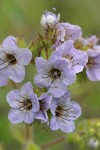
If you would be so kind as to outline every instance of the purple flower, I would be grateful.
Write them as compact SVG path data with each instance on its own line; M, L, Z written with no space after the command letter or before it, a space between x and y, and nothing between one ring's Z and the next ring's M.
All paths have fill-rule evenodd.
M38 99L36 94L34 94L33 89L33 88L30 82L29 82L25 84L21 87L20 92L18 89L14 90L12 90L12 91L8 93L7 97L7 101L9 104L11 108L9 113L8 115L8 119L14 124L21 123L19 122L24 122L28 124L30 124L34 121L35 113L39 111L39 104Z
M60 46L64 41L69 40L77 40L82 36L82 32L80 27L76 25L73 25L67 22L68 23L58 23L55 28L55 32L56 42L52 47L54 49L58 46Z
M96 46L97 42L98 42L98 38L94 35L92 35L92 36L86 39L82 39L84 40L82 41L84 46L88 46L90 48L94 48L92 47Z
M93 81L100 81L100 51L96 50L98 51L91 49L90 48L87 52L89 58L88 61L86 68L86 73L89 79Z
M75 81L76 77L72 70L68 68L68 63L64 60L63 59L56 56L57 55L52 55L50 59L49 60L45 60L41 57L36 58L35 62L36 64L37 74L35 76L34 81L36 85L42 88L42 87L46 87L47 88L49 93L53 96L55 97L59 97L63 95L66 91L66 86L70 85L71 84Z
M82 71L83 71L84 67L84 65L85 67L88 61L88 56L86 52L79 50L75 49L74 46L74 41L72 40L67 40L69 41L65 41L61 46L57 47L55 53L54 51L54 55L57 55L61 57L68 62L69 66L69 68L70 68L75 72L73 73L78 73Z
M41 21L40 22L42 27L46 30L49 29L47 28L53 29L58 22L59 22L60 18L60 14L58 14L58 16L55 14L51 12L46 11L43 15L42 14Z
M7 82L6 83L7 78L8 78L14 81L15 82L20 82L24 79L25 75L25 70L24 65L28 65L32 57L32 54L28 48L19 48L17 45L17 41L15 37L11 36L7 37L3 42L1 47L0 48L0 77L1 79L4 73L6 76L6 78L4 80L4 86Z
M51 108L52 115L53 115L50 121L50 126L51 130L56 130L60 129L64 132L69 133L74 131L75 127L74 120L76 120L81 114L81 108L78 103L77 103L74 101L70 101L70 95L68 91L67 93L63 94L65 95L59 98L54 98L52 99Z
M45 94L42 94L38 100L39 100L39 107L40 107L38 112L36 113L35 118L38 119L43 120L41 121L47 122L48 120L47 110L50 108L51 104L52 97L47 93L43 93Z

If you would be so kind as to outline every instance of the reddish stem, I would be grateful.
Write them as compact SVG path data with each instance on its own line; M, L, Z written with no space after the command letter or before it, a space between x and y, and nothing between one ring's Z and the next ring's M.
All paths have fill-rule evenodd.
M61 137L61 138L55 140L41 146L41 149L44 150L51 147L61 143L65 142L65 137Z

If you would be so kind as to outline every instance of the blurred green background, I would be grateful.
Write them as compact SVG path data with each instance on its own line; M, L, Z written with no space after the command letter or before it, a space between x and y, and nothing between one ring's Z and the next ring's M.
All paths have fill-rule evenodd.
M69 22L72 24L76 24L81 26L83 31L83 35L86 37L95 34L99 37L100 31L100 0L45 0L0 0L0 44L8 35L21 36L26 40L26 43L33 39L36 34L42 30L40 26L40 20L42 13L43 15L44 10L52 10L52 7L56 7L58 13L59 11L61 15L61 21ZM22 124L17 126L12 126L9 122L7 117L9 109L9 107L6 101L6 96L7 92L11 90L11 86L10 81L7 88L6 87L0 88L0 146L0 150L4 149L7 150L22 150L22 140L24 139L24 135L23 132L20 136L20 128L24 125ZM92 82L88 81L83 81L82 83L71 87L72 98L78 101L82 107L83 113L81 117L77 122L84 118L88 119L89 118L99 118L100 116L100 83ZM34 139L37 145L45 144L50 141L64 135L62 132L58 131L55 132L47 131L41 127L40 126L40 125L35 124L34 127L35 128L34 133ZM27 70L27 74L25 79L25 83L27 81L32 81L33 83L33 76L34 72L30 72L30 68L26 68ZM67 145L66 143L58 145L52 148L49 149L51 150L65 150L67 149ZM72 149L71 145L69 149ZM20 83L18 86L20 87Z

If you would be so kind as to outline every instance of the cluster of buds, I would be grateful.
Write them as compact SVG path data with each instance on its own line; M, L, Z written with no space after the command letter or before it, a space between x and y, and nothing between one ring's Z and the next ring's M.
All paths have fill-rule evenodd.
M45 33L44 35L40 36L40 40L35 43L39 45L39 42L42 42L43 47L39 52L45 50L47 58L43 58L41 53L34 58L34 44L30 48L31 49L25 48L19 48L18 42L16 38L12 36L10 36L5 39L0 47L0 86L6 86L8 79L9 79L16 83L23 81L25 76L25 72L24 65L27 65L35 59L35 65L37 72L34 77L34 82L37 86L40 91L41 95L38 97L35 89L30 82L25 83L20 89L21 90L16 89L11 91L7 94L7 101L10 105L11 109L8 116L9 120L14 124L21 123L19 122L24 122L28 124L32 124L35 120L41 120L41 123L47 123L51 130L56 130L60 129L64 132L69 133L74 131L75 125L74 121L81 115L81 107L77 102L70 100L70 93L68 87L74 83L77 79L77 74L81 73L85 71L88 78L93 81L100 81L100 46L97 44L98 40L96 36L91 36L90 38L84 39L82 36L82 31L80 27L76 25L73 25L69 23L59 23L60 18L60 14L57 15L51 12L46 11L42 16L41 21L40 21ZM50 43L49 44L49 49L45 44L47 39ZM50 56L48 50L50 49ZM41 93L42 90L45 93Z

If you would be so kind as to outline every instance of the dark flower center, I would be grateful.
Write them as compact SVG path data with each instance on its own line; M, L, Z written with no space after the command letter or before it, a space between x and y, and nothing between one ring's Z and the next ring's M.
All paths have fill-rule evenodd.
M42 100L39 101L40 107L41 112L43 110L45 110L44 101Z
M60 106L57 106L55 113L56 117L59 117L65 120L70 121L70 119L68 117L72 118L70 117L75 118L77 117L74 115L69 115L68 111L72 109L72 107L71 107L67 109L65 109L63 105L58 105Z
M61 77L61 71L58 69L54 68L49 71L49 75L53 81L54 80L55 80Z
M63 114L63 107L61 106L57 106L55 113L56 113L56 117L61 117Z
M0 59L0 70L5 70L3 69L9 68L10 65L14 65L18 62L17 61L14 55L10 54L6 54L6 57L2 59Z
M88 61L87 66L92 67L93 65L100 66L100 63L95 61L95 58L89 57Z
M62 56L65 58L71 60L73 59L73 56L69 55L65 55L67 56Z
M8 60L9 64L14 65L18 62L17 61L14 55L10 54L6 54L6 59Z
M27 110L31 110L32 108L32 103L30 99L26 99L23 103L23 107Z

